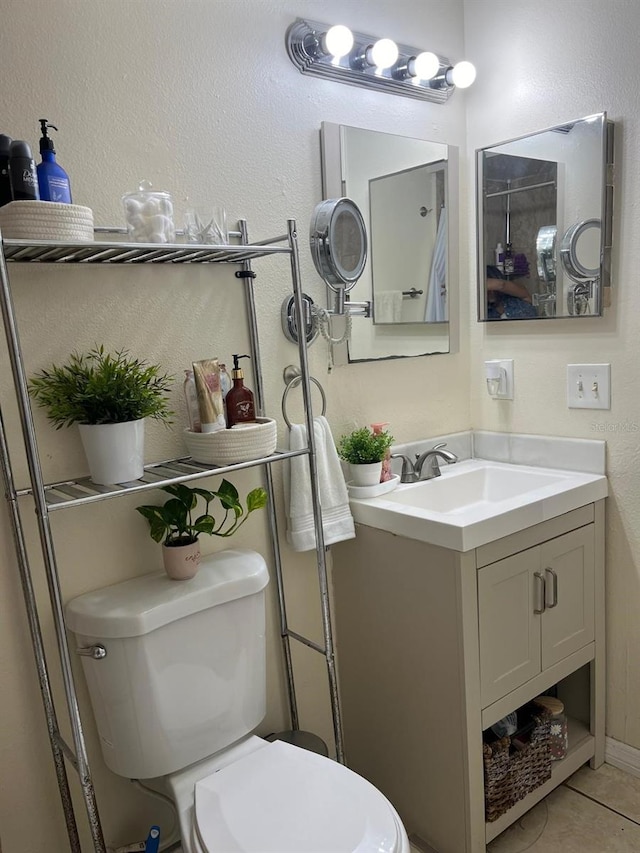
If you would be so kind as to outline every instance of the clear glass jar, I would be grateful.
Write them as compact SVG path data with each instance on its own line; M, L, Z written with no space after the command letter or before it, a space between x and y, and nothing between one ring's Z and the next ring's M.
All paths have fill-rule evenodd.
M128 234L131 241L147 243L175 243L175 226L173 216L173 205L171 195L166 192L152 190L151 182L141 181L137 192L127 193L122 197Z
M564 710L564 704L560 699L550 696L539 696L533 701L536 705L547 710L550 716L550 740L549 744L550 752L551 761L560 760L566 757L568 746L568 733L567 720Z

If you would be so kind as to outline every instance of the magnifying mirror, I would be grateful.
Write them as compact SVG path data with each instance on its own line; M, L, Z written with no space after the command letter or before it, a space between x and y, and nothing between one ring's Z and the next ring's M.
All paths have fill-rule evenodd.
M573 281L595 280L600 278L600 234L585 234L591 229L598 229L599 233L601 226L601 220L597 218L591 218L576 223L566 230L563 239L560 254L566 272Z
M346 293L354 286L364 270L367 258L367 238L364 220L358 206L348 198L327 199L317 205L312 216L310 228L310 244L311 252L316 269L332 291Z

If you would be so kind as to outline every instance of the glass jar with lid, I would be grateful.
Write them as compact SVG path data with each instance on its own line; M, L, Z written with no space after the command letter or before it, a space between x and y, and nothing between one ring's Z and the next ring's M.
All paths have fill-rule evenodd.
M141 180L138 191L125 194L122 198L129 238L134 242L153 243L175 243L175 228L173 216L173 205L171 195L167 192L153 190L150 182Z

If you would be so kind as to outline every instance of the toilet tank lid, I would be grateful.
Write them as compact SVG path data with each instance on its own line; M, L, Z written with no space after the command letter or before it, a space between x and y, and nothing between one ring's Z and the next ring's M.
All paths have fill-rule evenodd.
M257 593L266 587L269 577L265 561L259 553L245 549L224 551L203 557L197 576L187 581L172 581L164 572L144 575L130 580L84 594L67 603L65 613L67 626L74 633L97 638L124 638L144 635L167 624L206 609Z

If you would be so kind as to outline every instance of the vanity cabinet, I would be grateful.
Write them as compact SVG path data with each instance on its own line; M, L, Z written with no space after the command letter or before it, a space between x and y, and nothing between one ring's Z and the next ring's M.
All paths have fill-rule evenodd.
M489 842L584 763L600 766L604 759L604 501L597 501L468 551L454 551L357 523L357 538L334 546L332 574L338 669L347 764L380 788L397 808L407 828L438 853L484 853ZM495 722L556 685L569 718L569 750L566 758L552 763L552 777L492 823L485 823L482 736Z
M484 708L594 640L594 524L584 527L479 569L478 574L478 605L481 701Z

